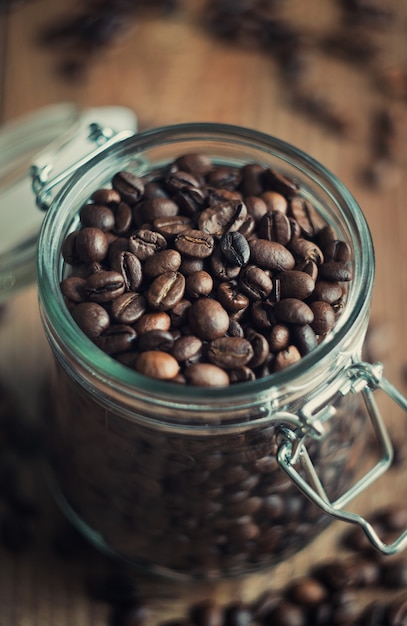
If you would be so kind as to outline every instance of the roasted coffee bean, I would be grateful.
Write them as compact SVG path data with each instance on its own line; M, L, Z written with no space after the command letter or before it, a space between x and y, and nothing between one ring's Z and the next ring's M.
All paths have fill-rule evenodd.
M123 324L111 324L107 330L102 334L94 338L96 345L109 355L125 352L131 349L137 337L137 333L131 326Z
M115 222L115 218L112 210L106 206L98 204L85 204L80 210L79 214L81 222L84 227L95 227L105 232L110 231L114 228Z
M304 356L309 353L316 348L318 344L318 340L316 335L312 327L306 323L302 325L293 325L290 330L290 334L292 342L296 345L301 355Z
M123 235L127 232L130 227L132 223L132 212L130 206L124 202L120 202L116 209L114 213L114 225L113 230L114 234L119 236Z
M149 377L161 380L171 380L179 373L179 365L175 358L168 353L157 350L151 350L140 353L136 361L136 368L139 373Z
M106 206L115 209L119 205L121 201L121 197L119 193L114 189L106 188L102 188L97 190L92 194L90 199L97 204Z
M252 216L255 222L255 223L259 223L264 215L268 212L268 207L265 201L261 197L257 196L247 196L245 199L246 208L247 208L248 215Z
M192 221L190 217L182 215L178 215L171 217L164 217L158 218L153 221L153 226L155 230L165 237L166 241L172 241L179 233L183 232L192 228Z
M139 293L129 292L121 295L114 300L111 305L111 314L116 321L122 324L133 324L138 321L145 312L146 312L147 304L144 296Z
M172 271L175 272L179 270L182 259L181 255L176 250L170 249L165 249L147 258L143 266L143 272L144 276L151 279L156 277L168 271Z
M260 238L276 242L284 246L285 246L290 242L292 234L291 222L283 212L279 210L274 210L266 214L260 219L258 231Z
M244 366L239 368L234 368L228 371L229 378L231 384L252 381L256 379L256 374L250 367Z
M349 263L345 262L345 263L333 261L329 261L322 264L320 268L320 277L326 280L336 282L347 282L353 279L353 274L352 269Z
M183 298L185 290L185 277L180 272L168 271L156 277L146 293L146 299L151 308L162 311L166 311L171 309Z
M172 334L168 331L158 330L154 330L144 333L138 338L137 345L137 349L141 352L149 350L160 350L164 352L170 352L172 348L174 343L174 339Z
M128 251L119 251L111 250L110 255L111 269L121 274L123 277L125 284L126 291L137 291L141 284L143 276L143 272L140 260L136 255Z
M295 262L294 258L289 250L277 242L264 239L258 239L249 241L250 251L250 258L252 263L257 265L262 268L266 269L279 271L290 270L294 268Z
M290 249L292 253L299 262L304 261L314 261L319 267L324 261L324 257L322 252L320 248L313 242L307 239L299 237L291 240L290 245Z
M72 302L78 303L83 301L85 296L84 291L85 279L80 277L74 276L70 276L59 283L60 285L63 296Z
M86 279L84 287L84 292L89 300L100 303L104 303L112 301L123 293L125 289L125 282L123 276L119 272L113 271L101 271L94 274L92 274Z
M270 351L268 342L265 336L251 328L249 328L246 333L246 338L250 343L252 347L253 351L253 355L248 364L250 368L256 368L263 364L267 360L269 356Z
M297 347L293 345L289 345L285 350L280 351L275 354L275 359L273 362L273 368L275 372L280 371L296 363L301 360L301 355Z
M273 292L273 283L266 271L255 265L248 265L241 269L239 277L239 287L243 293L253 300L258 300L267 298Z
M318 215L311 203L307 200L298 196L297 196L290 199L288 211L288 214L296 220L300 227L302 235L309 238L315 236L319 229L320 225L320 220L318 219Z
M217 292L217 298L222 306L228 311L232 313L236 313L240 311L244 311L249 305L249 300L247 296L241 293L236 284L232 282L221 282L218 287Z
M326 302L332 305L340 300L343 294L342 286L338 283L324 280L320 280L316 282L314 290L312 295L314 300Z
M218 203L202 211L198 220L199 229L205 233L217 237L221 237L226 233L238 231L245 221L247 216L247 209L244 203L239 200L232 200Z
M209 361L225 369L230 369L247 365L254 355L254 351L250 342L246 339L238 337L221 337L210 342L207 352L207 356Z
M104 232L98 228L92 227L85 227L78 231L78 233L75 239L75 251L81 261L85 263L99 262L104 260L108 251L108 241Z
M191 363L195 360L198 359L201 354L202 346L202 341L198 337L191 335L184 335L175 340L172 348L171 349L171 353L178 362L187 362Z
M288 204L286 198L281 194L274 191L266 191L261 194L261 198L263 199L266 204L268 213L276 211L284 214L287 212L287 208Z
M169 330L171 327L171 319L169 315L165 312L147 312L140 317L134 326L136 330L139 335L152 330Z
M309 324L311 325L314 319L314 315L312 309L304 302L296 298L286 298L275 304L273 310L276 317L280 322L291 324Z
M119 193L122 200L130 205L134 205L141 197L144 191L144 183L139 177L130 172L122 171L114 175L112 179L112 186Z
M185 369L184 375L188 383L197 386L212 387L221 387L229 385L229 378L225 370L213 364L207 363L199 363L197 364L192 364Z
M182 155L176 158L174 162L178 169L185 172L189 172L193 174L203 175L207 175L213 168L212 162L208 156L204 154L200 153L187 153L189 154Z
M158 198L147 199L140 204L136 205L133 210L133 215L134 223L139 226L146 222L152 222L157 219L177 216L179 212L179 207L175 202L167 198L158 197Z
M169 313L171 322L174 329L178 329L186 325L188 320L188 310L191 305L191 301L184 298L175 304Z
M73 265L79 265L82 261L79 256L76 249L76 241L79 231L74 231L67 235L63 243L61 253L63 258L68 264Z
M129 250L135 254L141 261L145 261L149 257L167 247L167 243L165 238L157 232L146 229L139 229L130 236L128 244Z
M106 310L99 304L95 302L84 302L78 304L71 312L73 318L80 328L89 338L94 338L99 336L110 327L110 317Z
M229 326L229 317L225 309L216 300L208 298L200 298L191 304L188 310L188 322L193 333L201 339L209 341L222 337L226 334Z
M200 182L200 176L189 173L184 171L177 170L171 172L166 176L165 181L165 186L171 191L175 193L181 191L186 188L199 188L201 183Z
M346 263L350 261L351 257L351 251L349 246L346 242L338 240L333 240L326 245L324 249L324 257L326 262L331 261L335 261L341 263Z
M240 266L246 265L248 263L250 256L250 248L247 240L240 232L228 232L220 239L220 248L227 261L235 265Z
M314 282L315 284L316 282L318 277L318 273L319 273L317 264L313 261L302 261L298 263L297 263L295 267L293 268L297 271L301 271L306 273L310 275Z
M311 276L305 272L294 270L288 270L290 271L282 272L279 278L280 282L280 295L281 299L289 297L297 298L300 300L305 300L313 293L315 284Z
M314 316L314 318L310 324L311 327L317 335L324 335L328 333L333 327L335 323L336 319L335 312L331 305L326 302L320 301L314 301L316 302L311 302L309 306Z
M265 301L256 301L251 305L250 310L250 314L253 325L256 329L263 331L268 330L276 323L276 319L274 315L274 304L267 300Z
M285 198L291 197L297 195L300 188L299 183L295 180L291 178L287 177L273 169L269 168L263 172L262 179L267 189L271 189L272 190L282 194Z
M214 277L215 278L221 281L229 281L234 279L238 277L241 269L239 265L229 263L221 252L220 247L215 247L214 251L209 260L210 264L210 269Z
M174 243L175 247L180 253L190 257L199 258L206 258L212 254L214 247L214 240L212 236L202 230L190 229L180 232L175 238Z
M186 293L188 297L193 298L198 298L202 296L209 296L213 289L213 280L210 274L203 270L201 270L196 272L189 274L186 280Z
M270 330L268 335L268 339L269 347L271 352L276 353L281 351L287 349L290 343L290 330L286 325L282 324L275 324Z

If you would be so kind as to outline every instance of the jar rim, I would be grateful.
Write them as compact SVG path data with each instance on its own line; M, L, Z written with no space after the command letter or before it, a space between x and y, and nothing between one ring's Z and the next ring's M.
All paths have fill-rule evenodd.
M335 175L315 159L296 147L280 139L256 130L234 125L206 122L196 122L164 126L147 130L120 141L89 161L86 167L77 171L58 193L43 222L38 245L37 264L38 285L42 317L49 338L59 346L58 354L64 360L62 346L69 346L70 352L84 372L105 383L109 389L115 388L128 397L138 390L152 402L159 402L207 404L230 400L241 401L285 387L319 365L328 363L332 349L344 345L349 337L362 328L368 316L374 275L374 249L368 225L361 209L353 195ZM266 155L275 157L301 171L321 189L335 205L355 240L354 255L355 274L346 305L333 330L317 347L298 362L286 369L263 378L220 388L196 387L151 379L130 369L107 355L81 333L65 305L59 286L63 264L60 255L62 224L57 218L75 190L88 175L108 157L120 157L120 151L131 148L135 154L167 144L177 144L179 152L187 141L212 141L233 142L243 146L251 145Z

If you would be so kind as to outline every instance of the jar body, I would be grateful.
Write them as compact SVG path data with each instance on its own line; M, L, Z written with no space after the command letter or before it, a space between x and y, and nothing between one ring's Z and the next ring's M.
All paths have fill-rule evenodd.
M373 253L367 226L354 200L333 176L306 156L277 140L246 130L209 125L189 125L145 133L121 143L77 175L59 195L44 222L39 249L39 295L44 328L56 359L48 413L49 452L64 508L97 544L132 562L168 572L203 578L245 573L281 561L308 543L328 522L328 518L304 498L277 463L278 430L287 415L299 416L311 399L322 408L327 404L335 415L324 424L324 437L318 441L310 435L308 450L328 494L333 500L349 487L357 471L363 448L364 413L357 396L341 394L340 381L346 367L359 359L367 323L373 277ZM174 156L194 150L204 152L220 163L231 165L259 162L300 180L301 187L323 217L353 249L354 281L348 292L346 308L330 336L295 366L264 379L221 389L202 390L149 380L108 357L81 334L66 309L57 288L65 270L61 255L61 245L68 232L78 224L78 209L96 187L106 184L116 170L128 168L140 175L167 164Z

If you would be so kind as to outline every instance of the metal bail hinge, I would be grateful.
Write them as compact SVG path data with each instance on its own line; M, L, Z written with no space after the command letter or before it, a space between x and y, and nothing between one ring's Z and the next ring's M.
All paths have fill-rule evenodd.
M32 188L36 198L36 204L42 210L47 211L53 200L52 190L69 178L80 168L87 164L90 160L114 144L135 134L133 130L125 130L117 132L108 127L105 127L97 123L91 123L88 128L88 133L87 138L91 143L96 144L96 148L58 173L54 178L50 178L51 173L54 169L56 160L63 159L63 150L69 146L72 151L72 144L68 144L63 146L51 153L46 155L46 162L32 165L30 171L30 175L32 179Z
M366 535L374 547L385 554L394 554L407 547L407 529L392 544L385 544L368 521L358 514L349 512L343 509L345 505L369 486L391 466L393 457L393 448L381 415L373 396L374 390L381 389L407 413L407 398L383 377L383 367L381 363L370 364L362 362L351 366L345 374L346 377L339 391L343 396L349 393L360 393L363 399L374 430L377 438L381 457L375 466L364 475L342 495L333 502L331 502L308 453L305 443L305 437L285 424L280 427L278 435L279 447L277 453L277 459L280 467L293 481L300 490L325 513L337 519L359 526ZM304 476L294 467L299 464L303 468Z

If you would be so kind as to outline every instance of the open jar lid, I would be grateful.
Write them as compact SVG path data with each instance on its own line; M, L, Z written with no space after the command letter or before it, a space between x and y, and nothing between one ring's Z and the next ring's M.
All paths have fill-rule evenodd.
M81 110L73 104L63 103L43 108L26 116L10 122L0 127L0 304L9 298L22 288L33 282L35 278L35 262L37 241L44 215L36 204L30 173L30 169L33 164L41 169L45 164L49 169L51 164L53 177L66 170L91 151L95 138L88 130L95 127L111 129L113 134L123 131L137 132L137 119L133 111L127 108L118 106L91 108Z

